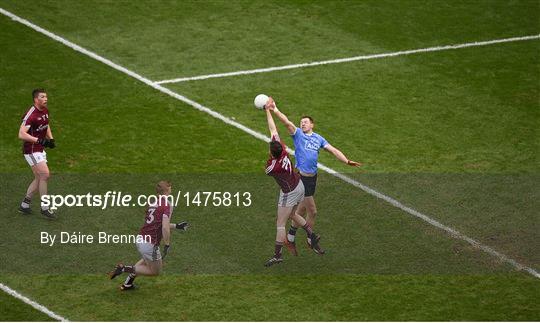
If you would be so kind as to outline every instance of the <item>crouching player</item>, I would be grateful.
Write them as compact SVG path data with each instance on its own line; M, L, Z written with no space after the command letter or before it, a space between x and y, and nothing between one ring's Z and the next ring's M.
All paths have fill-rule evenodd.
M162 262L168 253L170 246L170 228L186 231L189 226L188 222L182 222L175 224L171 224L171 220L173 208L171 203L168 199L171 193L171 186L170 182L164 181L160 181L155 188L158 195L158 200L156 205L149 205L146 212L145 222L141 229L137 240L146 240L145 242L137 242L136 247L143 258L133 265L125 265L121 263L117 264L114 270L108 273L110 280L124 273L129 274L125 281L120 287L121 290L129 290L135 288L134 281L137 275L150 276L155 276L159 275L162 269ZM160 252L160 245L162 239L164 243L163 253ZM149 237L151 241L145 239Z
M274 101L270 97L265 107L269 129L271 134L270 151L270 157L267 162L266 169L266 174L273 177L281 188L279 197L277 217L276 225L277 229L275 243L275 251L273 257L268 260L265 265L268 267L283 261L282 256L282 246L287 244L285 224L290 217L303 228L312 242L311 247L316 250L320 248L318 244L321 237L314 233L303 217L295 213L297 207L304 197L304 186L298 174L294 171L284 144L280 139L271 112L274 107ZM295 249L288 248L295 255Z

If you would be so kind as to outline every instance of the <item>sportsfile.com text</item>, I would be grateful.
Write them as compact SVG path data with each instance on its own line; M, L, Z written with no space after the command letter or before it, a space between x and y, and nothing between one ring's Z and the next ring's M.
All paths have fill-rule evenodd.
M118 191L108 191L103 194L94 194L89 192L85 194L45 195L41 197L41 202L52 209L56 209L60 207L95 207L103 209L110 207L129 207L154 205L158 206L161 201L157 195L134 195ZM249 207L252 203L252 194L249 192L213 192L209 191L195 192L186 192L178 191L177 194L167 196L167 202L176 207L180 206L189 207Z

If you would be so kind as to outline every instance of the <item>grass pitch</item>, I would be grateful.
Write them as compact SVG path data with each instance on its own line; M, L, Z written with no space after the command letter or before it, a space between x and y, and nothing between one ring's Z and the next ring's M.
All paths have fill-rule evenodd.
M326 174L321 174L316 196L320 215L316 226L329 253L319 258L301 246L298 259L288 256L281 266L267 269L261 265L272 252L277 187L262 171L268 154L266 144L2 16L0 22L2 50L0 70L2 125L0 143L2 238L0 281L68 319L80 320L538 320L540 313L534 300L539 292L539 281L401 211ZM279 107L295 121L305 112L314 116L319 132L351 158L366 163L362 170L352 170L321 152L321 161L533 268L539 269L538 235L540 219L538 215L540 41L530 41L254 75L166 85L171 89L265 134L265 116L252 107L252 98L261 91L275 96ZM164 79L492 39L539 34L539 3L532 1L508 2L343 2L323 3L303 2L167 3L79 2L1 2L1 7L156 81ZM49 90L52 129L59 146L48 154L52 177L49 190L55 194L103 193L109 190L149 194L155 181L167 177L182 191L250 191L254 202L249 208L178 208L173 219L190 221L193 230L173 236L173 247L162 277L137 279L141 289L123 297L104 274L118 261L135 261L138 255L132 245L63 245L48 247L39 243L40 231L134 234L142 223L144 208L62 208L57 221L46 221L36 216L24 217L14 212L32 175L22 157L16 133L34 86ZM43 320L47 318L11 297L0 295L1 317L10 320ZM297 312L298 305L311 310Z

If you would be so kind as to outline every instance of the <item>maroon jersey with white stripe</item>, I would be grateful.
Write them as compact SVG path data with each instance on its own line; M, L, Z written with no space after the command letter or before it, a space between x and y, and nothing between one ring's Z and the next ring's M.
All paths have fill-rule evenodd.
M45 138L49 124L49 117L47 108L43 108L41 111L32 105L22 118L22 125L29 127L28 133L32 136L36 137L39 139ZM44 148L43 146L37 143L28 142L24 141L23 146L23 154L30 154L36 152L43 152Z
M162 224L163 216L166 216L170 219L172 216L172 206L166 196L161 195L157 205L150 205L146 212L145 222L143 226L140 230L139 234L144 236L149 235L151 238L151 243L155 245L159 244L162 238Z
M295 189L299 182L300 176L294 170L288 154L286 150L286 146L284 144L277 135L272 136L272 141L280 141L283 149L281 154L278 158L274 158L270 153L270 157L267 162L266 167L266 174L273 177L281 188L284 194L290 192Z

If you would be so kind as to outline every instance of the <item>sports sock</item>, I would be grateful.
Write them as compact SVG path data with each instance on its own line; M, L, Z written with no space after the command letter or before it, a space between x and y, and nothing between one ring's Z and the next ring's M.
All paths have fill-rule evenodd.
M312 228L306 223L302 228L304 229L308 236L308 237L312 237L311 236L313 233Z
M23 200L21 204L21 207L24 208L29 208L30 206L31 200L27 195Z
M136 277L136 274L134 273L130 273L126 279L124 283L124 286L131 286L133 283Z
M274 257L277 258L281 258L282 252L283 243L281 242L276 241L275 244L275 250Z
M123 272L132 273L134 274L135 272L135 266L133 265L129 265L131 266L124 266L123 268Z
M288 232L287 237L287 238L289 242L293 242L295 241L295 237L297 229L297 228L291 225L291 226Z

